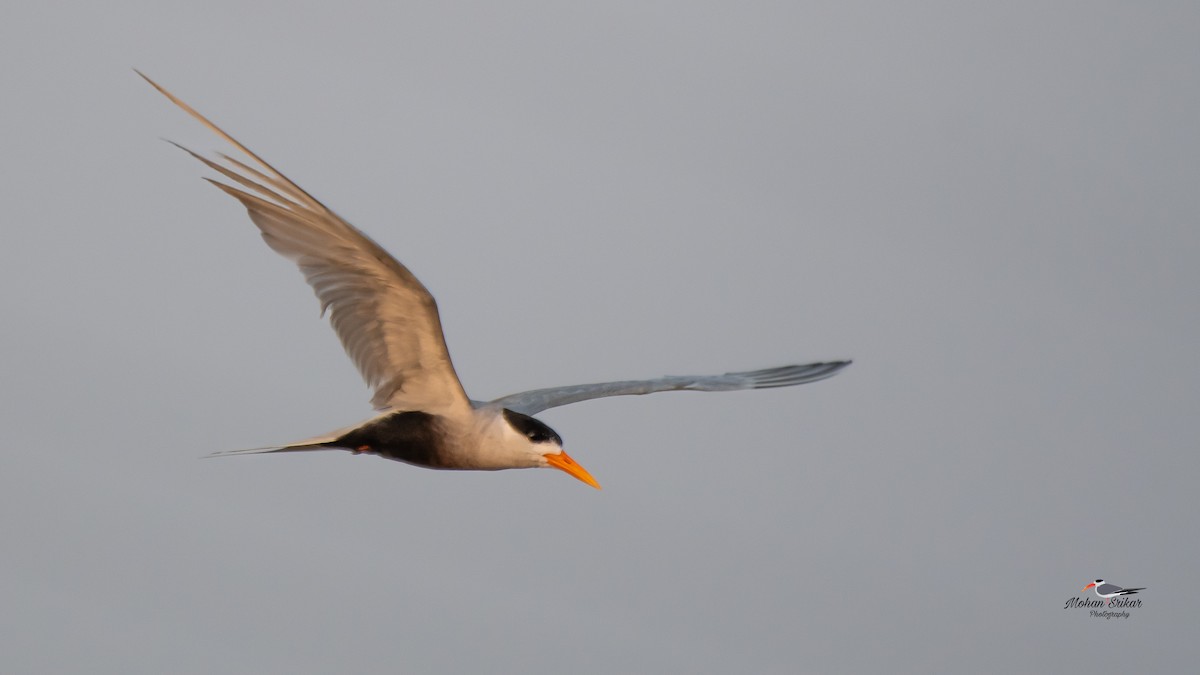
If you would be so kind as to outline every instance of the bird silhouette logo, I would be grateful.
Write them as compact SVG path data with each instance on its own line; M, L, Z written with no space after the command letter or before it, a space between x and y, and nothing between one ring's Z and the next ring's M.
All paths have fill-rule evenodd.
M1083 588L1081 592L1087 591L1090 588L1094 588L1096 595L1104 599L1106 607L1110 603L1113 598L1132 595L1146 588L1125 588L1109 583L1102 579L1096 579L1095 581L1088 584Z

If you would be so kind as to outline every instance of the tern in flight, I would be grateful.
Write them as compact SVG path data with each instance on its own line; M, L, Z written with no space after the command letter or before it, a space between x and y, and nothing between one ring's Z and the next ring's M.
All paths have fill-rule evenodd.
M1117 597L1135 594L1141 590L1145 590L1145 588L1131 588L1127 589L1113 584L1107 583L1102 579L1096 579L1094 582L1090 583L1083 588L1081 592L1094 587L1096 595L1106 600L1106 605L1110 602L1112 598Z
M602 397L672 391L726 391L794 386L832 377L851 361L822 362L711 376L680 376L547 388L512 394L485 403L469 399L451 363L434 297L410 271L362 232L348 223L187 104L139 72L157 90L244 155L241 159L220 153L222 164L180 147L233 184L206 179L242 203L269 247L296 264L313 290L348 355L374 393L371 402L379 414L357 425L287 445L227 452L218 455L333 450L371 454L433 469L482 470L549 467L559 469L598 489L593 477L563 450L561 436L532 415L554 407Z

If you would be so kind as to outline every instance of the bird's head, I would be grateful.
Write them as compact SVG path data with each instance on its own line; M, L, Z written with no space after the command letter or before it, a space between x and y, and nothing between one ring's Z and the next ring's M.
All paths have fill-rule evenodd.
M573 460L562 448L562 439L553 429L535 418L505 408L502 414L507 425L516 435L516 442L520 447L519 451L530 455L529 459L534 466L554 468L561 470L591 486L600 490L600 486L584 468Z
M1089 584L1083 588L1081 592L1093 587L1099 586L1105 583L1103 579L1096 579L1095 581Z

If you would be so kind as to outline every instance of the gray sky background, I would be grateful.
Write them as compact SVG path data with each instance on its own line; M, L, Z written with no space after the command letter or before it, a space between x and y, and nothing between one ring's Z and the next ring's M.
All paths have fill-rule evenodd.
M18 3L0 24L3 328L0 332L0 539L0 659L6 672L173 673L488 672L575 673L1190 671L1196 667L1198 535L1200 196L1200 10L1195 3L668 3L590 3ZM596 401L543 414L606 489L599 493L555 471L446 474L349 454L197 460L204 453L298 439L366 418L368 395L294 268L265 248L240 206L200 180L204 167L157 139L167 137L203 151L226 148L130 72L136 66L161 81L388 248L438 297L451 351L468 392L479 399L539 386L855 358L839 378L795 389L715 395L678 394ZM1062 604L1093 578L1148 588L1130 620L1097 620Z

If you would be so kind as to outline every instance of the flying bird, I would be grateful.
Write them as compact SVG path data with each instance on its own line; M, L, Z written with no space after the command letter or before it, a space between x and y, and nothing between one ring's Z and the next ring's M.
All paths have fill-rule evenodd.
M543 467L559 469L593 487L600 487L594 478L564 451L561 436L533 415L550 408L602 397L673 391L726 391L794 386L832 377L851 361L822 362L708 376L680 376L546 388L512 394L484 403L468 398L451 362L434 298L421 282L388 252L198 112L140 72L136 73L188 114L242 153L241 158L219 153L220 163L178 146L230 182L205 178L243 205L269 247L296 264L315 293L344 348L373 393L371 401L378 414L364 422L320 436L279 446L215 453L221 455L336 450L375 455L433 469L490 470Z
M1082 592L1094 587L1096 595L1106 600L1106 605L1110 602L1112 598L1117 597L1135 594L1141 590L1145 590L1145 588L1123 588L1113 584L1107 583L1102 579L1097 579L1080 590Z

